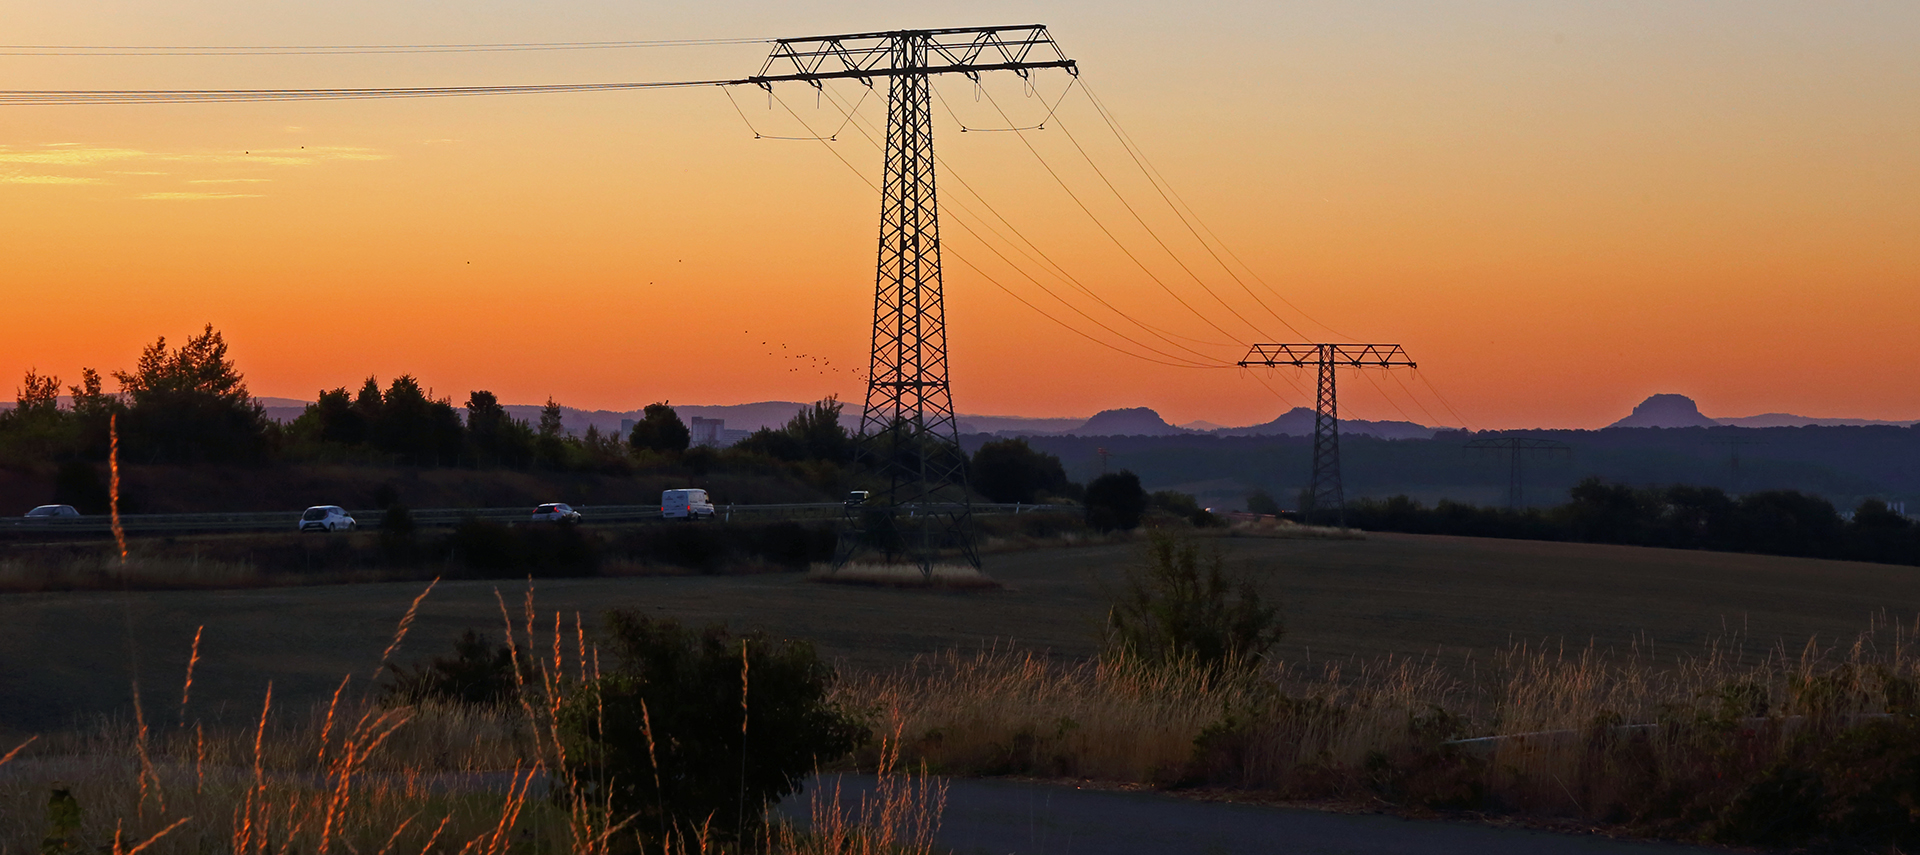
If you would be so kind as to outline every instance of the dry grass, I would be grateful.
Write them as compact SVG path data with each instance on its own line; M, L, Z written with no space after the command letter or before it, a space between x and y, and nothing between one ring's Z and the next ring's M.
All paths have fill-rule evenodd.
M1777 763L1794 763L1809 734L1831 734L1911 708L1920 676L1915 626L1881 624L1841 648L1809 646L1750 661L1729 653L1737 644L1711 645L1688 655L1654 657L1649 652L1516 648L1461 675L1431 662L1403 659L1322 663L1268 663L1258 670L1217 674L1190 667L1147 668L1114 661L1058 662L1013 649L922 657L909 668L846 684L845 700L900 710L907 757L947 774L1021 774L1165 786L1206 786L1259 791L1289 798L1330 798L1420 806L1467 807L1626 825L1651 833L1689 836L1713 825L1711 814Z
M55 556L38 556L31 560L17 555L0 560L0 592L25 592L59 590L107 590L165 588L220 588L251 587L265 583L259 566L248 560L234 560L197 556L154 556L130 554L124 564L119 556L102 550L91 552L73 552Z
M851 562L835 570L830 564L816 563L809 570L807 579L814 582L908 588L930 588L956 590L1000 589L1001 584L972 566L955 564L936 564L926 571L917 565Z
M1283 539L1338 540L1366 540L1366 534L1358 529L1310 525L1282 519L1262 516L1251 519L1234 519L1222 529L1207 530L1211 534L1217 532L1216 536L1241 537L1258 537Z
M257 719L245 728L218 728L187 716L193 676L182 685L179 714L150 721L144 710L164 709L165 703L150 703L133 721L108 720L84 730L36 738L0 757L0 852L198 853L489 853L562 851L587 855L632 851L637 843L626 823L584 791L560 737L559 711L568 696L598 679L598 657L579 621L554 613L550 628L537 617L529 590L518 622L499 604L515 656L527 661L519 709L384 705L370 676L346 675L328 703L294 712L274 705L271 683L263 689ZM944 800L944 788L925 775L896 771L897 741L885 743L879 788L856 812L816 797L808 832L773 822L762 845L767 852L860 855L929 852ZM730 852L695 825L666 842L666 851ZM415 599L386 653L398 650L421 601ZM79 808L62 818L62 803Z

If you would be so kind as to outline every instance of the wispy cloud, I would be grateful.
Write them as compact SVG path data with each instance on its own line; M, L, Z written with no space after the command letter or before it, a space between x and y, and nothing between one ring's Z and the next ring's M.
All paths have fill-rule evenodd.
M133 198L144 200L177 201L193 201L256 198L263 198L262 194L207 193L199 192L154 192L137 195Z
M41 166L83 166L153 156L146 152L135 149L107 147L80 147L69 144L60 144L53 147L43 147L28 149L0 146L0 163L30 164Z
M0 145L0 184L83 185L110 183L99 176L162 176L180 173L208 175L200 178L181 177L189 185L268 183L275 179L257 175L262 170L318 166L331 163L366 162L390 159L393 155L374 149L355 146L282 146L270 148L217 151L170 151L95 145L77 142L59 142L30 146ZM188 200L253 197L257 194L157 191L133 197L143 199ZM165 170L144 168L164 165L178 168ZM51 174L59 170L70 174Z
M97 184L104 183L101 179L93 177L21 173L0 173L0 183L13 184L63 185L86 184Z

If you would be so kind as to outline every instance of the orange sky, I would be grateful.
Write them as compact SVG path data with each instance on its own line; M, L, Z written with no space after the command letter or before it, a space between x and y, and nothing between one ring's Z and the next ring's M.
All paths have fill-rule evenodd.
M94 0L9 12L8 43L39 45L412 44L784 36L908 26L1045 21L1172 187L1292 309L1244 272L1230 278L1172 214L1077 89L1029 143L1190 312L1125 257L1012 133L960 133L958 126L1040 121L1068 78L1041 73L1031 98L1011 75L989 79L982 99L965 80L942 80L938 124L955 399L961 412L1059 416L1150 405L1174 422L1254 423L1310 401L1311 378L1284 371L1262 383L1239 370L1170 368L1115 353L1041 317L958 259L1092 337L1142 353L1053 299L958 224L980 205L957 185L962 178L1055 262L1118 309L1215 360L1232 361L1249 341L1339 333L1407 345L1423 376L1343 378L1343 415L1491 427L1605 425L1654 392L1690 394L1706 412L1920 419L1920 108L1920 7L1902 3L1214 3L980 3L958 18L949 3L651 4L210 2ZM657 399L706 404L863 394L850 371L815 371L812 356L846 369L865 365L877 212L876 194L819 142L756 140L719 89L434 101L90 107L0 107L0 255L9 309L0 319L0 385L30 366L72 382L82 367L125 368L154 336L185 337L207 321L225 332L256 394L311 398L315 390L408 371L447 397L489 388L508 400L627 410ZM763 45L606 52L242 58L0 56L5 88L209 88L582 82L736 77L759 69ZM1173 348L992 242L1079 309L1162 350ZM737 91L738 104L763 135L803 135L798 122L756 90ZM844 122L834 105L796 84L778 94L818 131ZM849 126L830 147L876 182L880 155ZM1142 228L1076 152L1077 141L1153 231ZM883 121L882 91L858 115ZM842 83L830 95L857 100L859 84Z

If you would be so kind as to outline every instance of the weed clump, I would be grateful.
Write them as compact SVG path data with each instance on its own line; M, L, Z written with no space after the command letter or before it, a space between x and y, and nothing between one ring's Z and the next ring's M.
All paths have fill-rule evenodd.
M1217 546L1205 551L1195 539L1154 531L1146 546L1144 567L1128 576L1125 588L1109 613L1107 646L1110 655L1154 665L1189 660L1208 672L1251 666L1285 635L1278 607L1264 600L1258 586L1249 577L1229 578L1223 555Z
M630 829L658 846L684 835L738 841L760 836L765 806L797 791L801 780L820 766L844 756L869 738L869 728L828 697L836 676L807 642L777 641L760 632L734 636L718 625L699 630L621 610L608 612L603 640L612 656L612 667L570 696L559 715L561 745L575 762L566 769L581 797L620 817L635 817Z

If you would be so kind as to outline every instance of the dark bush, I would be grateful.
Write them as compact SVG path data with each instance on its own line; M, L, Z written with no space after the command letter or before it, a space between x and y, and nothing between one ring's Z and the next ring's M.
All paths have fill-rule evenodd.
M406 506L395 501L385 506L380 527L379 539L382 551L389 560L401 563L410 563L418 558L418 544L416 539L417 525L410 511Z
M970 462L969 481L971 486L993 502L1006 503L1034 503L1044 496L1067 496L1072 490L1059 457L1032 449L1025 438L1012 438L984 443L974 454Z
M1141 486L1138 476L1126 469L1119 472L1100 476L1087 485L1085 496L1085 510L1089 526L1101 531L1130 530L1138 527L1148 504L1148 496Z
M79 513L91 515L106 514L110 512L111 499L109 488L100 476L97 466L85 460L70 460L62 462L56 472L53 499L55 503L72 505Z
M388 666L392 681L384 687L386 702L406 704L433 702L486 706L505 704L518 698L518 685L514 674L512 652L506 644L495 644L484 634L468 629L455 641L453 657L434 657L427 665L407 668L392 663Z
M592 575L598 570L599 546L575 525L509 526L503 523L470 517L461 522L445 540L443 552L478 578L554 577Z
M1820 730L1798 736L1787 757L1737 794L1713 822L1713 836L1721 842L1775 846L1803 846L1811 844L1854 851L1910 851L1920 846L1920 824L1915 818L1920 806L1920 719L1905 715L1846 728L1836 733Z
M600 679L571 695L560 717L570 757L581 758L571 770L576 791L593 807L609 807L613 816L638 816L630 828L654 848L675 836L706 825L722 840L749 841L756 838L765 806L797 791L801 781L820 766L846 755L870 735L859 719L827 700L836 675L806 642L778 641L758 632L734 637L718 625L697 631L627 611L608 612L603 640L613 655L610 669Z
M1281 513L1281 509L1272 495L1264 490L1255 490L1246 497L1247 512L1278 517Z
M1196 540L1156 531L1147 543L1144 567L1129 574L1125 589L1110 610L1107 645L1112 655L1154 664L1188 661L1210 670L1251 666L1285 635L1278 607L1264 602L1260 590L1250 578L1229 579L1218 547L1204 551Z

